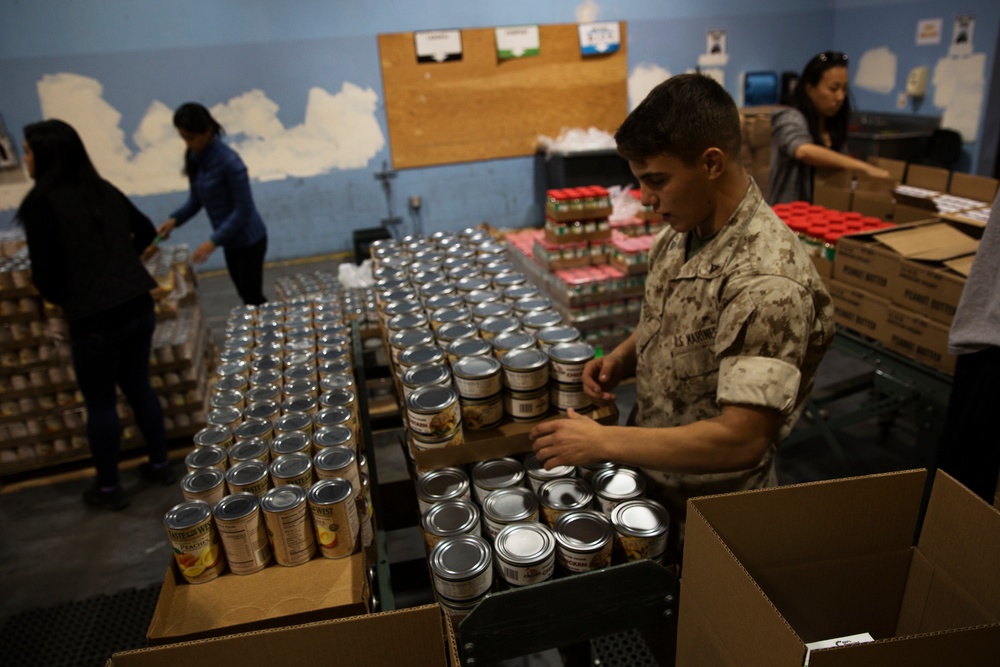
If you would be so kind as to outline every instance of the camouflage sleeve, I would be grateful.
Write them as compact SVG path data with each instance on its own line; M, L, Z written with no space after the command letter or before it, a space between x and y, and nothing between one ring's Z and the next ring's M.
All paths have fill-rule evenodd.
M803 286L786 277L758 276L751 279L726 305L720 315L716 351L721 361L717 397L720 404L736 404L769 407L788 415L794 408L802 376L800 368L806 355L815 314L811 297Z

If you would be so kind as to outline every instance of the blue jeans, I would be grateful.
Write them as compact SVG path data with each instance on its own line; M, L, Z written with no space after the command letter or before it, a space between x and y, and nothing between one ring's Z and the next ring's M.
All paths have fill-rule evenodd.
M113 309L108 317L89 317L86 327L69 326L72 357L78 385L84 397L87 413L87 436L100 486L113 486L119 483L118 464L122 435L117 408L116 386L120 387L131 408L138 428L145 440L150 462L155 464L167 461L167 446L162 407L150 383L150 355L155 316L151 298L144 294L148 307L135 308L135 303L126 304L126 308Z

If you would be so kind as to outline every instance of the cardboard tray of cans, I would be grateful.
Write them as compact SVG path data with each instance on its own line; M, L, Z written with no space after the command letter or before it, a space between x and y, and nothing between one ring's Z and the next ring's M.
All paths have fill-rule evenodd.
M415 463L422 469L435 469L503 457L531 451L531 442L527 434L542 420L531 422L520 422L506 419L501 425L493 429L475 430L465 429L463 432L465 444L421 451L410 448ZM618 411L616 406L612 405L596 409L587 415L604 424L618 424ZM565 418L553 414L550 418Z

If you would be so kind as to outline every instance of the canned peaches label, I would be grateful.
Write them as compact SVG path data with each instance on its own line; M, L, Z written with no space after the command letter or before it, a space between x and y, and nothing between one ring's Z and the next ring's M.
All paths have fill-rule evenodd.
M217 534L212 524L206 523L203 530L195 531L170 531L170 536L174 557L182 576L190 583L202 583L216 578L221 573L225 566Z

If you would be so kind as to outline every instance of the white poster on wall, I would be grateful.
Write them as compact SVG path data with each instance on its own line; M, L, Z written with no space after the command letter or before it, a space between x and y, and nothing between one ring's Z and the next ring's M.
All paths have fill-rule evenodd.
M952 40L949 49L949 56L965 56L973 54L973 38L975 23L975 15L956 15L954 22Z
M706 52L698 56L698 63L700 68L713 67L724 67L728 62L727 38L726 31L721 29L709 29L706 34Z
M932 19L924 19L919 21L917 26L916 41L916 45L920 46L935 45L940 44L942 39L943 23L943 18L936 18Z

